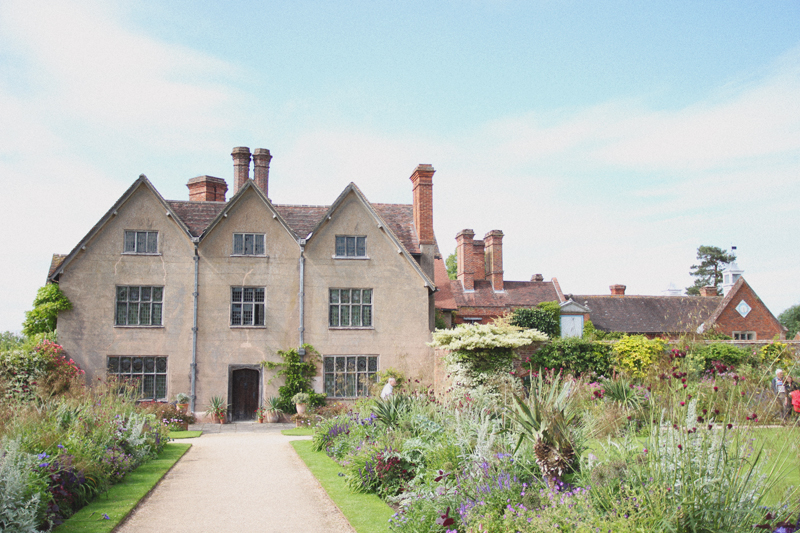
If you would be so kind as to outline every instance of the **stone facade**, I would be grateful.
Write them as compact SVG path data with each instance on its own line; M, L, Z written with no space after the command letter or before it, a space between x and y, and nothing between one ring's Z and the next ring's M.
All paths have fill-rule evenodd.
M350 184L331 206L290 206L273 204L266 196L269 151L254 151L266 161L256 173L257 183L249 179L248 148L234 148L235 195L226 203L223 179L204 176L189 181L193 201L165 201L147 179L142 175L68 256L55 256L48 280L58 283L74 307L58 316L59 340L92 380L106 375L112 357L167 357L165 398L192 391L193 353L196 360L195 411L204 411L211 396L222 396L230 403L236 400L233 373L245 368L258 373L258 400L276 394L280 382L269 383L274 371L262 369L261 361L280 361L275 352L309 343L323 356L376 356L378 370L395 368L414 378L431 382L434 368L433 350L427 346L434 321L433 266L438 253L432 230L432 205L371 204L354 184ZM120 287L164 287L159 325L120 325L116 316ZM329 301L332 289L371 289L369 310L370 325L360 327L330 327ZM263 324L232 325L237 288L264 289ZM415 202L431 201L433 168L422 164L412 175ZM125 232L158 232L157 251L126 251ZM234 253L234 234L263 235L263 248L253 253ZM358 236L366 246L359 256L337 256L337 236ZM324 393L326 386L321 367L314 389ZM420 235L414 221L422 213L425 234ZM419 194L419 176L423 176L424 194ZM198 278L195 316L195 274Z

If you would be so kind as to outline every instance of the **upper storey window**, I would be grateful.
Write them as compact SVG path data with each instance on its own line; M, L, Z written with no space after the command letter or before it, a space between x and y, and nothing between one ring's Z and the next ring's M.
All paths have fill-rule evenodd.
M158 254L158 231L125 230L124 235L124 253L141 254Z
M116 286L116 302L115 325L120 326L162 326L163 286Z
M233 255L248 255L261 256L265 255L265 234L247 233L233 233Z
M336 242L335 257L366 257L366 236L336 236Z

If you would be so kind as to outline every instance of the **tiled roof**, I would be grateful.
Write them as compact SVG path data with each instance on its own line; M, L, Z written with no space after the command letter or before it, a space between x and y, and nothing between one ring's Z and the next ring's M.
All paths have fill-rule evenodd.
M57 254L53 254L51 261L51 263L48 274L48 280L54 273L62 263L66 259L67 255Z
M413 206L401 204L372 204L373 208L392 230L409 253L419 253L419 243L413 224ZM219 214L225 206L226 202L186 201L167 201L174 211L189 228L193 236L200 236L207 227ZM328 211L331 206L290 205L273 204L276 210L299 238L306 238L322 219Z
M168 200L167 202L173 210L187 226L194 237L199 237L212 221L213 221L226 205L226 202L188 201L174 201Z
M413 206L402 204L389 204L373 203L372 205L377 212L389 226L408 251L411 254L420 253L418 237L413 224Z
M314 229L319 222L328 211L330 206L289 205L282 205L274 204L275 208L299 238L306 238Z
M435 295L435 305L437 309L453 310L457 309L457 307L453 294L450 280L447 273L445 261L440 258L434 260L434 281L438 289Z
M679 296L647 296L571 295L573 301L589 307L591 320L594 326L600 330L630 333L670 333L693 332L716 311L723 297Z
M542 302L559 300L558 294L554 285L551 281L504 281L504 292L495 292L489 280L474 280L474 292L465 292L460 281L456 280L450 280L442 281L437 277L436 283L440 290L436 294L436 306L441 309L450 309L461 307L511 308L534 306ZM453 299L455 306L450 308L449 298ZM449 289L443 289L446 284Z

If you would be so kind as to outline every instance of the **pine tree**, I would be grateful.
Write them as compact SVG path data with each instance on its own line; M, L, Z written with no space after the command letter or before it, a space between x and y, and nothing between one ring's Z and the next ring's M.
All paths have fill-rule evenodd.
M717 287L717 294L722 293L719 286L722 281L724 267L728 264L736 260L734 252L728 253L718 247L701 245L697 251L697 258L700 262L696 265L692 265L690 271L690 275L696 278L694 284L686 289L686 294L691 295L699 295L702 287L709 286L713 286Z

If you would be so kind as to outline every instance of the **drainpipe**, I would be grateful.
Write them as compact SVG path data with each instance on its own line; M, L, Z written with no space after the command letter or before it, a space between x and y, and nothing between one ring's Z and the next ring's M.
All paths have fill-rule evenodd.
M193 304L192 350L192 359L190 367L191 383L191 388L190 411L194 414L196 406L196 389L197 359L197 339L198 329L197 325L198 315L198 297L199 271L198 238L193 238L194 244L194 281Z
M305 261L304 252L304 247L306 243L306 239L300 239L299 242L300 246L299 267L299 344L298 353L301 357L301 361L305 355L305 351L303 347L304 341L304 265Z

